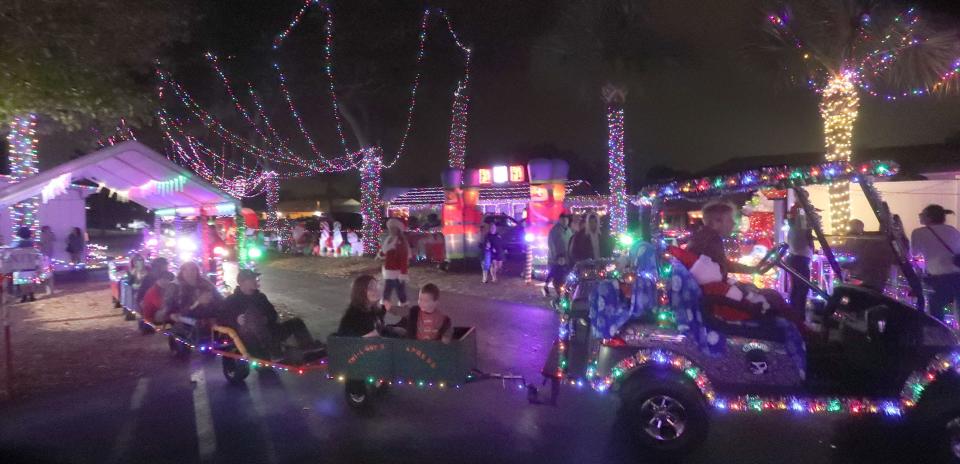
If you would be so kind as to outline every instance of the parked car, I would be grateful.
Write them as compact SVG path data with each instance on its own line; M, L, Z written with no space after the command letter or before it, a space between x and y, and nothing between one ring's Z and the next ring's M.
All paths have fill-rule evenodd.
M525 234L523 224L511 217L505 214L491 214L484 217L484 223L493 224L497 225L497 231L501 237L504 248L508 258L511 256L524 256L526 252L526 243L524 239Z

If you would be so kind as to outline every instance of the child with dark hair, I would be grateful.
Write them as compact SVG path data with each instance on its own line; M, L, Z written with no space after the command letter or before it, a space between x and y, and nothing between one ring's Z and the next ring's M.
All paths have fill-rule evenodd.
M341 320L336 334L340 336L372 337L379 336L384 327L384 318L386 310L379 302L382 295L380 285L376 278L370 275L361 275L355 279L352 285L350 303Z
M445 343L451 342L452 336L451 319L438 309L440 290L435 284L429 283L420 288L418 305L411 307L405 319L407 337L419 340L441 340Z

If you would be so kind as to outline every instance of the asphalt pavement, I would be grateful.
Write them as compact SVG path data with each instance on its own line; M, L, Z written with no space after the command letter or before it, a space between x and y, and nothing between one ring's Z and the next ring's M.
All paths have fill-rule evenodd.
M169 360L139 379L0 405L0 462L127 463L375 463L437 462L462 463L632 463L655 462L630 446L629 433L618 419L617 397L570 386L563 387L557 405L529 404L523 388L493 380L471 383L458 390L421 390L414 387L393 387L375 402L371 411L359 414L345 404L342 385L319 374L295 375L268 371L254 372L240 388L226 383L217 357L194 354L188 361ZM715 416L707 444L684 461L694 463L741 463L904 462L898 430L883 427L853 427L841 419L765 415ZM546 309L444 292L440 302L456 324L477 326L480 369L519 374L539 384L539 370L556 332L556 316ZM313 333L322 337L334 331L348 299L350 279L320 278L304 273L271 269L262 276L262 288L272 301L301 315ZM165 350L165 343L156 334L143 340Z

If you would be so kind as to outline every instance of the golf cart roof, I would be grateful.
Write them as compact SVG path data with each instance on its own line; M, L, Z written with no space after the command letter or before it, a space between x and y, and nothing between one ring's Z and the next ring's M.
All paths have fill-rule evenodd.
M817 165L764 167L730 174L680 180L644 187L636 199L636 204L648 204L657 201L685 198L710 197L733 193L763 189L783 189L796 186L825 184L838 180L849 180L857 183L862 176L877 177L890 177L897 173L899 166L893 161L868 161L859 163L845 162L830 162Z

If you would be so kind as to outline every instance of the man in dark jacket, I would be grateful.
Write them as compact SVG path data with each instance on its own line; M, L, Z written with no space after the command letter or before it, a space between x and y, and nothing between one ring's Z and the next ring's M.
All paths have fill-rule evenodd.
M278 313L264 294L259 291L259 273L245 269L239 272L237 279L237 287L233 294L224 300L218 313L218 319L220 323L236 329L249 349L262 356L266 354L278 355L282 343L291 336L296 339L296 346L302 350L311 350L319 347L300 318L291 318L280 322Z

